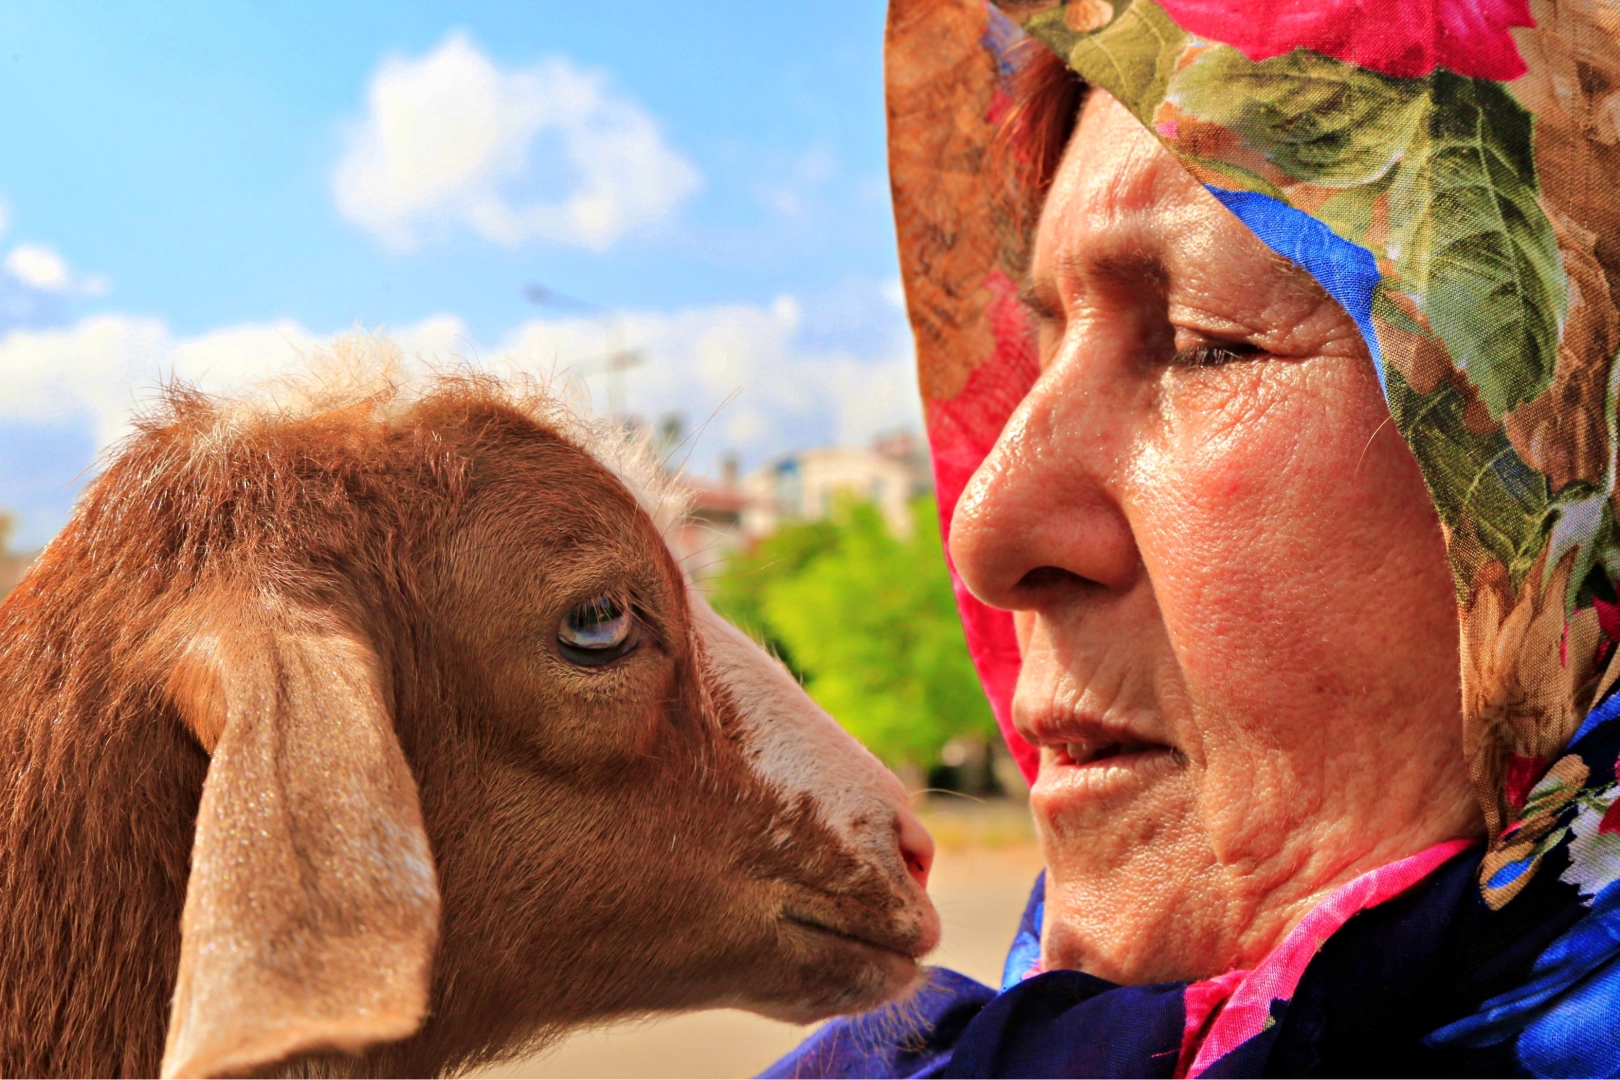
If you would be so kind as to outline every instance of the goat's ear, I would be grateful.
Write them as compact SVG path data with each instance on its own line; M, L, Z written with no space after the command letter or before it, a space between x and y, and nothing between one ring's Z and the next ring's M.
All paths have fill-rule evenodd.
M199 810L183 917L181 957L161 1071L166 1078L258 1073L298 1054L328 1050L351 1053L414 1033L425 1013L438 926L439 896L415 784L397 739L381 683L377 653L361 636L320 618L247 627L219 625L217 612L199 632L194 622L169 686L183 717L213 755Z

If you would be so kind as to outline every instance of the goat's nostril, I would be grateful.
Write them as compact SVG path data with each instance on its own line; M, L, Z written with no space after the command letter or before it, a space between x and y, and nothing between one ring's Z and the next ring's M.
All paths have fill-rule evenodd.
M921 888L926 888L929 874L934 856L934 844L930 835L920 822L907 811L902 811L896 817L897 840L909 874Z
M912 877L922 888L926 888L929 869L929 864L915 852L908 850L903 852L908 871Z

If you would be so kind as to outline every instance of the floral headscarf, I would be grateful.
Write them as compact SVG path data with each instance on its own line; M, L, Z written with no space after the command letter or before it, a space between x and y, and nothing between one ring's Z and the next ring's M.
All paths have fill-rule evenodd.
M1620 347L1620 6L1588 0L1001 0L1001 12L971 0L902 0L891 8L888 46L891 164L902 259L944 518L1036 374L1035 353L1016 299L1032 223L1011 206L990 145L998 114L1007 107L1008 47L1025 33L1052 48L1086 83L1106 89L1152 130L1181 164L1273 249L1310 272L1359 324L1374 358L1395 423L1416 455L1445 529L1460 609L1465 736L1470 768L1494 837L1524 816L1538 784L1573 780L1574 763L1555 766L1592 705L1608 687L1619 626L1620 536L1616 524L1616 352ZM957 587L971 650L1016 757L1031 772L1035 757L1007 722L1018 658L1010 621Z

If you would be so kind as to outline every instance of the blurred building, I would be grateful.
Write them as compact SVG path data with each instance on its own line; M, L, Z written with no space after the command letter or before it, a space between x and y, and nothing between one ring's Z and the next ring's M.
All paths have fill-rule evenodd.
M21 579L38 556L38 552L22 553L12 552L9 546L9 540L13 525L12 517L0 511L0 598L4 597Z
M742 485L751 502L743 524L745 532L765 536L785 520L816 520L827 516L845 494L869 501L879 509L896 535L909 536L911 524L909 502L933 489L928 454L920 438L908 432L895 432L877 439L870 449L827 447L792 452L775 459L749 475Z
M718 574L732 555L747 550L785 522L823 519L832 511L841 496L848 495L874 503L897 536L910 533L909 501L932 490L931 466L926 444L914 433L902 430L881 435L868 449L824 447L792 452L774 459L742 478L735 454L723 456L719 478L679 476L688 498L688 511L670 538L674 551L698 582ZM678 417L670 415L657 422L653 444L671 472L678 472L686 435Z
M682 477L679 481L686 489L688 503L683 519L670 536L671 546L692 578L700 582L719 573L732 555L749 547L757 538L744 533L744 523L749 511L750 498L738 483L738 470L735 455L728 455L724 460L721 479L716 483L705 478Z
M932 457L926 440L913 430L902 428L880 435L874 439L871 448L875 454L905 465L911 477L911 498L933 493Z

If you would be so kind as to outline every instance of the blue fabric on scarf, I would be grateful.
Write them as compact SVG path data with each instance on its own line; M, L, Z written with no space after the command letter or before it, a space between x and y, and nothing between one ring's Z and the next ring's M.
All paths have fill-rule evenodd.
M1177 1064L1184 1022L1183 983L1124 987L1075 971L1053 971L1034 976L994 998L967 1027L940 1075L947 1077L1080 1077L1122 1076L1171 1077Z
M1208 186L1209 191L1271 249L1308 272L1354 319L1377 366L1382 386L1384 377L1381 352L1372 321L1373 298L1381 277L1372 252L1339 236L1322 221L1264 194Z
M758 1075L762 1078L790 1078L939 1077L964 1029L996 994L990 988L948 969L930 969L923 987L909 1001L855 1017L839 1018L824 1025L803 1043Z
M1043 869L1038 875L1024 910L1017 933L1003 965L1001 988L1004 992L1014 987L1028 975L1040 957L1042 928L1044 923L1046 874Z
M1525 1070L1536 1076L1620 1076L1620 907L1620 882L1611 883L1583 900L1574 886L1560 882L1554 857L1562 853L1567 867L1568 853L1557 849L1546 856L1527 892L1564 893L1576 919L1564 918L1567 928L1536 955L1526 975L1511 988L1487 998L1474 1013L1434 1031L1427 1042L1433 1047L1499 1048L1510 1053ZM1611 694L1588 714L1567 751L1581 757L1591 771L1586 790L1605 790L1613 780L1620 739L1620 695ZM1510 907L1536 899L1516 896Z

